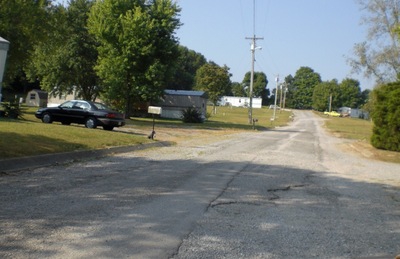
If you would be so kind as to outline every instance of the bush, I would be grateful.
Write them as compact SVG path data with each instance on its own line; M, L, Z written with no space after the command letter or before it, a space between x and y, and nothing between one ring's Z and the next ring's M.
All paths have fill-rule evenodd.
M204 120L201 113L196 109L191 107L190 107L182 111L182 121L185 123L202 123Z
M374 123L373 129L373 133L371 137L371 144L376 148L394 151L400 151L400 82L396 82L383 85L373 90L372 94L373 106L371 117Z
M2 105L3 111L4 112L0 113L6 117L13 119L17 119L18 117L22 116L22 111L20 107L18 102L4 102L0 104Z

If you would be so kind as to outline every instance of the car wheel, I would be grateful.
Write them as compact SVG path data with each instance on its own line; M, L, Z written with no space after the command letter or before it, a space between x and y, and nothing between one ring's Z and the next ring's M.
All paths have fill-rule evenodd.
M42 118L42 122L47 123L51 123L53 122L52 115L49 113L47 112L43 114Z
M112 126L103 126L104 131L105 130L112 131L114 127Z
M87 118L85 123L85 127L93 129L97 127L97 123L95 118L94 117L90 117L88 118Z

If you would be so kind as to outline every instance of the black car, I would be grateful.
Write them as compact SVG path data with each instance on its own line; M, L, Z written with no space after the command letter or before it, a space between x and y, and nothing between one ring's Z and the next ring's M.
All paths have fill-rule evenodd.
M79 100L70 100L72 101L67 101L56 107L40 108L35 114L36 118L41 119L45 123L51 123L54 121L60 122L64 125L68 125L72 123L83 124L88 128L95 128L98 126L102 126L104 130L113 130L114 127L120 127L125 125L124 114L112 110L103 104L95 102Z

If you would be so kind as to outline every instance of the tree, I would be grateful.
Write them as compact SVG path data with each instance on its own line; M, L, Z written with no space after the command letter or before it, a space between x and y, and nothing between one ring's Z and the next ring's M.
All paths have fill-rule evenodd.
M360 95L359 106L360 107L364 110L370 112L372 111L370 99L371 90L367 89L366 89L362 91Z
M400 151L400 82L398 81L393 83L389 83L376 88L372 92L372 99L373 107L371 117L374 123L373 132L371 139L371 144L376 148L394 151Z
M99 79L94 70L98 55L96 47L97 43L94 37L88 33L87 26L88 15L93 2L92 0L71 0L67 8L60 5L55 8L52 15L52 28L49 32L50 37L48 39L37 46L32 59L32 69L29 74L32 79L39 78L41 82L42 89L57 95L67 94L76 91L77 95L86 100L94 100L98 96L100 89L100 84Z
M262 99L263 104L267 104L268 100L270 94L269 89L267 89L268 82L266 74L262 72L254 72L253 89L253 97L261 97ZM251 78L251 72L247 72L244 77L242 84L248 87L245 95L249 97L249 90Z
M400 0L359 0L359 4L362 10L365 10L366 14L361 21L369 27L367 39L365 42L359 43L354 46L354 52L355 58L349 58L348 61L355 73L359 73L364 72L364 76L368 77L374 77L379 83L395 81L400 71L400 54L398 42L398 36L397 29L399 28L400 10Z
M231 92L233 96L242 97L246 96L248 95L245 88L242 84L237 82L233 82L231 85Z
M311 109L313 100L312 99L315 86L321 82L321 76L312 69L308 67L300 67L296 72L291 89L288 90L291 91L290 99L290 103L292 108L301 109Z
M170 80L166 84L167 89L181 90L191 90L194 88L196 72L203 65L207 63L206 58L201 54L187 48L188 47L180 46L178 48L178 57L176 61L174 72Z
M30 59L31 53L34 49L36 44L40 42L46 38L48 14L47 10L51 8L51 1L45 0L28 1L22 0L2 0L0 3L0 35L10 42L10 48L8 52L7 66L7 70L4 76L5 87L17 77L24 77L24 70Z
M322 82L316 85L314 89L313 96L313 109L320 111L336 110L339 106L340 105L339 98L338 98L340 94L338 82L335 78L334 80Z
M361 104L361 93L360 84L358 80L347 78L343 80L342 81L339 86L339 105L343 107L358 108Z
M102 98L112 101L115 106L125 109L125 114L129 116L134 103L149 102L155 102L162 96L165 84L174 72L174 63L178 56L177 43L175 36L175 31L180 25L178 17L180 9L172 0L105 0L103 1L96 1L90 12L89 21L89 30L98 40L100 44L98 48L99 58L95 69L102 80L103 90Z
M294 77L293 76L289 74L289 75L285 77L283 84L284 90L284 101L283 99L284 105L282 106L287 107L293 107L292 101L293 99L293 94L295 91ZM270 100L271 99L274 98L271 94ZM274 92L273 90L273 94L275 94Z
M229 93L230 89L231 83L230 79L231 75L227 66L221 67L213 62L209 62L201 67L197 72L195 81L196 83L195 89L205 91L208 95L209 100L213 103L214 107L214 115L216 112L216 106L221 97Z

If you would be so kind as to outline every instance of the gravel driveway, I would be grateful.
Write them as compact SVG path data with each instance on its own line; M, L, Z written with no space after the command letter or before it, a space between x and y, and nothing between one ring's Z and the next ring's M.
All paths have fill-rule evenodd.
M175 146L136 151L84 162L43 168L0 176L0 258L391 258L400 253L400 165L367 160L358 154L342 152L343 140L326 135L322 128L322 119L307 111L296 111L294 121L290 126L263 132L251 131L226 135L210 131L198 138L194 130L191 137Z

